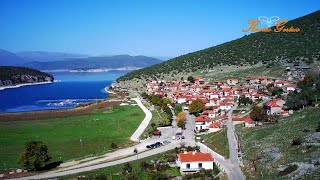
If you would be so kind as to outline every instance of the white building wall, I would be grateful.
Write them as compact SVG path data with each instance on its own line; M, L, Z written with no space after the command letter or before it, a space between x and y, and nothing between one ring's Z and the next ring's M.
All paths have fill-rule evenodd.
M187 164L190 164L190 169L200 170L199 165L199 163L202 163L202 168L207 170L212 169L213 169L213 166L214 162L212 161L208 162L183 162L182 161L180 170L184 171L182 170L187 169Z

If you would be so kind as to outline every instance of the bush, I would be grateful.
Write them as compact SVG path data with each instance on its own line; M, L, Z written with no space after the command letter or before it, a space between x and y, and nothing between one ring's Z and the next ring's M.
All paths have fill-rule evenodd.
M301 145L302 141L300 138L295 138L294 140L293 138L292 145Z
M111 145L112 150L113 149L117 149L118 147L116 143L112 142Z
M303 132L310 132L310 130L308 129L304 129Z
M320 132L320 121L318 124L318 129L317 127L316 132Z
M279 172L280 177L281 176L285 176L296 170L298 167L297 165L291 165L289 166L282 171Z

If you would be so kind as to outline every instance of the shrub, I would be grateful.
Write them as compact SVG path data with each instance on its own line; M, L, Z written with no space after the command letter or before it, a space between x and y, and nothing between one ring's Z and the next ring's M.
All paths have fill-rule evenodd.
M292 145L301 145L302 141L300 138L295 138L294 140L293 138Z
M291 173L297 169L299 167L296 165L290 165L282 171L279 172L280 177L281 176L285 176Z
M112 150L113 149L117 149L118 147L116 143L112 142L111 145Z

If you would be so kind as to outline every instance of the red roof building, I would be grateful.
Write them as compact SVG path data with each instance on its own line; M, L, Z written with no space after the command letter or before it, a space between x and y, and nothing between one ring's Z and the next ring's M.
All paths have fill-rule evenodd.
M200 116L199 116L195 118L195 121L198 122L207 122L211 121L211 118L207 116L202 116L204 115Z
M211 154L211 153L192 152L184 152L186 153L181 153L177 155L178 158L180 162L199 162L214 161L214 159L212 155Z

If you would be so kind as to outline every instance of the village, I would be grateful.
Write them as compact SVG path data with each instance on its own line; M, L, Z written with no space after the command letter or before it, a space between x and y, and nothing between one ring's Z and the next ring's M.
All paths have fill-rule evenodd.
M299 74L299 77L296 76L292 77L291 72L287 73L289 78L283 79L278 79L260 76L261 77L248 77L241 79L233 77L228 78L225 82L221 81L217 81L212 83L209 80L198 77L193 78L192 75L186 79L166 81L164 80L150 80L147 85L147 93L152 96L158 96L161 98L169 98L175 104L182 105L184 111L188 112L190 105L197 100L202 102L204 106L204 110L191 114L195 115L193 130L196 134L215 132L219 131L227 127L228 119L227 113L232 109L241 109L237 113L233 112L232 117L232 125L241 124L246 127L250 128L263 125L263 123L269 123L272 121L266 122L251 118L250 114L252 106L260 106L263 110L264 114L271 119L279 119L282 117L289 116L294 112L285 106L285 101L281 98L291 92L299 91L294 81L302 80L304 75ZM214 157L210 153L200 152L185 152L177 155L177 163L182 173L199 172L202 168L207 170L213 168ZM245 106L249 104L251 108Z
M217 81L212 84L207 80L197 77L191 81L185 80L176 81L152 80L147 85L147 90L149 94L170 98L175 104L180 104L184 105L184 110L188 110L188 106L196 99L201 99L205 106L204 110L200 116L196 117L196 130L200 131L213 129L223 127L227 118L225 114L237 104L241 98L241 97L248 98L254 103L263 103L263 106L267 115L282 116L287 116L293 111L289 111L284 107L285 101L280 98L276 98L269 92L267 87L274 87L282 89L283 94L287 94L296 90L296 85L280 79L275 79L264 77L259 77L255 78L251 77L246 78L243 83L240 83L239 79L235 78L228 78L226 82ZM251 118L234 117L232 121L245 123L245 126L250 127L257 125Z

